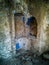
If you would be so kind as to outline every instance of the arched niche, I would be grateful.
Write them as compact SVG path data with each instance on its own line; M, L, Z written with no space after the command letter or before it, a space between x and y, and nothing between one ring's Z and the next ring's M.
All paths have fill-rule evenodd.
M14 14L15 24L15 37L19 37L23 36L24 32L24 15L21 13L16 13Z
M30 33L28 33L32 36L38 37L37 36L37 21L35 17L31 16L32 17L28 18L27 26L28 24L30 27Z

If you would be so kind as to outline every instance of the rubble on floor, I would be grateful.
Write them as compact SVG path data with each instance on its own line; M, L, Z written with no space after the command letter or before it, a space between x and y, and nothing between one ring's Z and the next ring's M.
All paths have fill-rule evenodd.
M16 55L9 59L9 58L6 59L0 58L0 65L48 65L49 63L49 61L45 61L45 60L40 57L42 56L38 56L31 51L25 51L19 50L21 51L16 51Z

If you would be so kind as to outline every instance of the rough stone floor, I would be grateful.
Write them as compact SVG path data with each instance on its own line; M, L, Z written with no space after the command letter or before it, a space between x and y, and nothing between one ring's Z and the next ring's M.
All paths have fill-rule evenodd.
M11 58L6 59L0 58L0 65L48 65L49 63L49 61L48 60L44 60L40 57L35 55L31 52L19 53L21 52L16 52L16 55Z

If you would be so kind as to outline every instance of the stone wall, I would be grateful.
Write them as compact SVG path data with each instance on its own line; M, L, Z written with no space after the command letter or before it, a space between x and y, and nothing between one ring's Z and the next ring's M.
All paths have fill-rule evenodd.
M28 9L29 9L29 12L32 16L34 16L36 19L37 20L37 38L36 41L34 42L35 43L34 46L36 48L36 50L38 50L41 53L47 50L47 49L49 50L48 47L49 47L49 43L48 42L46 42L46 37L48 39L47 36L49 32L46 31L44 30L48 30L49 27L47 29L48 23L47 23L48 21L47 21L48 16L47 15L49 15L49 13L46 15L46 12L48 12L49 9L49 7L48 7L49 5L48 4L44 3L41 1L41 2L32 1L32 3L31 2L27 2L28 3ZM31 4L30 6L29 4ZM47 16L47 17L46 16Z
M11 53L11 40L10 31L8 19L6 11L0 11L0 57L9 58L7 57L11 56L10 51Z
M22 21L22 17L20 15L19 18L16 17L17 19L14 19L14 13L12 13L13 10L9 10L9 13L7 11L0 11L0 56L2 56L2 57L6 57L6 58L8 57L11 56L10 52L12 51L12 52L15 52L16 49L16 43L18 43L19 42L20 48L27 50L27 49L30 49L30 48L34 50L36 50L39 51L41 53L48 49L49 50L49 21L47 20L47 17L49 19L49 15L48 15L49 13L48 14L46 14L48 11L47 10L49 10L49 7L48 7L49 5L42 4L42 2L41 2L41 5L40 2L38 2L36 3L36 2L33 2L29 4L27 3L27 4L26 3L24 5L22 4L23 5L22 8L23 8L23 6L24 6L23 14L24 14L25 18L26 18L25 23ZM30 14L30 16L34 16L36 19L37 20L37 37L36 38L34 36L31 36L29 34L30 33L30 27L28 25L26 25L26 23L29 16L28 16L28 13ZM16 11L16 7L15 7L15 11ZM17 5L15 4L15 6ZM25 7L24 5L26 5ZM7 13L8 13L8 16ZM32 4L30 5L30 4ZM27 7L27 6L29 6ZM22 13L22 12L21 12ZM28 17L27 16L28 16ZM33 31L33 30L32 30Z

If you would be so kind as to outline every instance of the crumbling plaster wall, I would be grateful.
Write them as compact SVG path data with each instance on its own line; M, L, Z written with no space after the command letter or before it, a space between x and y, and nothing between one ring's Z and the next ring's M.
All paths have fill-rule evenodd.
M41 53L44 52L46 49L49 49L47 48L48 45L46 45L46 41L45 41L47 37L46 35L46 31L45 31L46 30L46 21L48 20L46 19L46 12L47 12L47 8L43 4L39 6L36 6L36 4L33 3L34 5L33 5L33 9L31 9L31 11L28 12L37 19L37 38L36 39L33 39L33 40L31 39L32 42L31 43L32 43L32 49L34 45L34 49L35 49ZM24 35L25 36L26 32L24 31L24 27L23 27L23 31L24 31L22 35ZM20 33L18 32L18 34ZM28 14L28 13L27 13ZM18 25L19 25L19 24ZM24 24L23 24L24 25ZM21 26L21 25L20 26ZM18 26L19 27L19 26ZM25 28L26 29L26 28ZM24 32L25 32L25 33Z
M42 7L41 5L39 12L37 12L37 15L40 15L38 16L36 16L38 25L37 36L37 42L35 46L39 51L41 53L47 50L49 50L48 47L49 47L49 43L45 41L48 40L48 36L47 38L48 32L45 30L48 30L47 25L48 27L48 20L47 19L49 14L46 15L46 13L48 13L47 9L48 10L48 8L47 8L43 5ZM36 11L37 11L37 10L36 9Z
M48 7L49 5L41 2L32 2L32 3L30 3L31 5L28 4L29 11L31 15L34 16L37 19L37 39L35 40L35 42L34 42L34 46L36 50L38 50L41 53L48 49L49 42L47 46L47 43L46 43L46 37L48 39L47 36L48 34L47 34L47 31L45 31L47 28L48 23L46 23L47 19L46 16L49 17L46 15L46 12L49 12L47 11L49 7ZM49 15L49 14L48 15ZM47 34L47 35L46 35Z
M31 46L29 36L28 37L29 33L29 26L28 28L23 20L23 16L19 15L21 16L16 16L15 21L15 38L16 36L15 40L16 42L15 43L15 47L18 42L20 48L22 49L29 50Z
M33 50L36 50L39 51L41 53L46 50L49 49L49 23L48 23L49 21L46 19L49 18L49 16L47 16L49 13L48 14L46 14L48 11L47 11L47 8L45 8L45 6L41 5L40 6L37 6L33 3L33 9L31 8L31 10L28 12L37 19L37 38L35 39L28 37L28 33L29 33L29 27L27 26L26 25L24 26L24 24L23 23L20 23L20 25L19 25L19 23L17 23L15 24L15 20L14 20L14 14L13 13L8 13L8 16L6 10L5 12L0 12L1 15L0 15L0 30L2 30L0 31L0 53L2 56L7 57L10 56L11 54L10 54L10 51L14 52L14 54L16 49L15 47L16 46L16 42L20 41L19 42L22 42L22 46L20 45L23 49L28 49L29 46L29 49L30 49L30 47L33 48ZM15 30L15 26L16 24L18 25L16 27L18 27L18 28L16 28L16 29L18 29L16 35L18 34L19 35L25 36L21 38L21 37L18 39L15 38L16 36L15 36L15 32L16 30ZM21 29L23 28L23 31L19 30L18 28L20 28L19 26L22 26ZM19 34L19 31L20 31L21 34ZM25 41L26 45L24 44ZM25 45L24 47L23 45ZM33 46L31 47L31 45ZM7 52L5 52L6 50ZM12 11L9 11L12 12ZM3 16L3 15L5 15ZM30 5L29 5L30 6ZM27 13L28 14L28 13ZM23 27L24 26L24 27ZM20 43L21 44L21 43ZM28 45L29 44L29 45ZM31 45L30 44L31 44ZM34 48L33 48L34 47ZM6 56L5 56L6 55Z
M4 9L4 11L0 11L0 57L7 58L11 56L11 52L10 54L11 50L11 41L10 30L8 18L7 13Z
M45 41L47 50L49 50L49 10L48 12L49 8L48 7L45 18L46 22L46 30L45 28L46 40Z
M46 13L48 13L47 9L48 11L47 4L45 8L44 4L41 9L41 24L40 22L41 26L40 30L39 34L40 32L39 43L38 41L39 47L39 52L41 53L47 50L49 50L48 47L49 47L49 43L46 42L46 39L49 39L47 37L47 33L49 33L45 30L47 30L48 22L48 20L47 19L49 14ZM47 15L46 16L46 14L47 14Z

